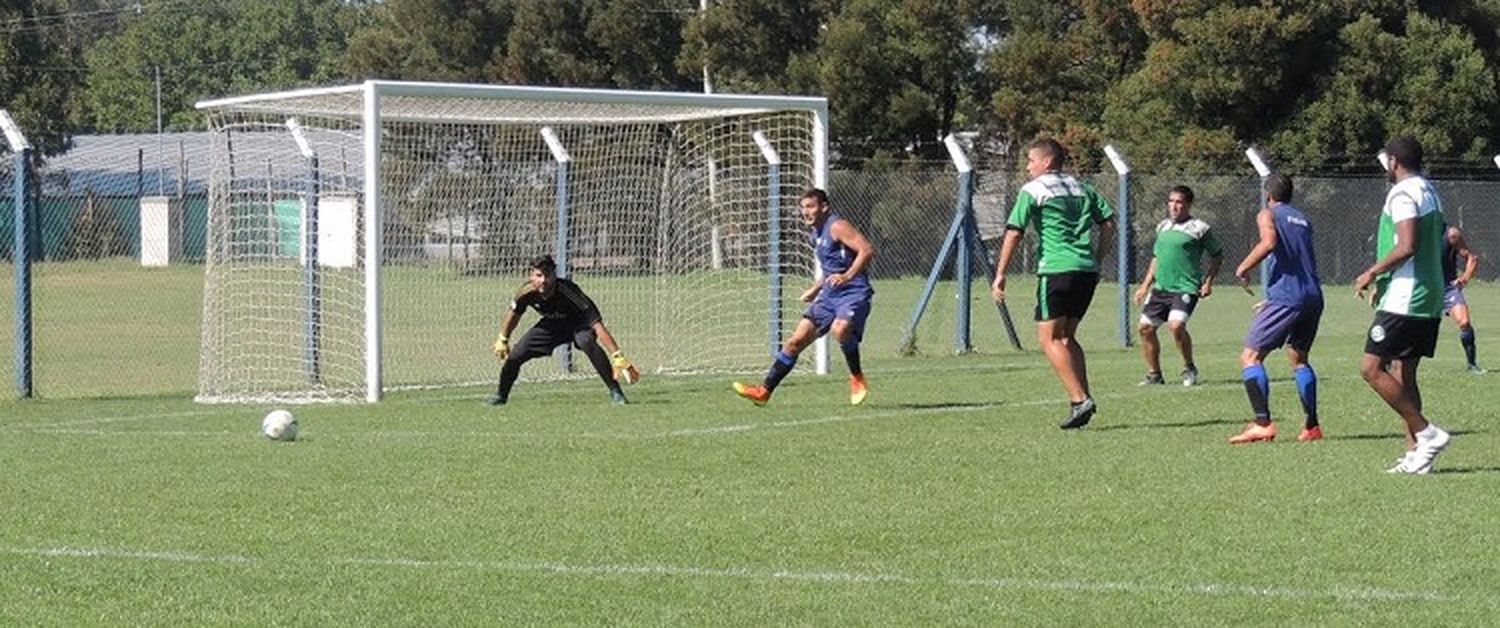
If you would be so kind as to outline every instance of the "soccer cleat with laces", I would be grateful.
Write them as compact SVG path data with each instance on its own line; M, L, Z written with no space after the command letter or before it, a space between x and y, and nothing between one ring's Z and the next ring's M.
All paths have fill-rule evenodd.
M764 406L769 401L770 393L761 385L750 385L735 381L732 385L735 392L740 396L751 401L758 406Z
M1430 472L1435 459L1449 444L1451 440L1451 435L1434 424L1429 424L1429 427L1416 434L1415 447L1407 452L1402 461L1387 471L1394 473L1425 474Z
M1305 428L1299 435L1297 439L1300 442L1310 442L1323 439L1323 433L1320 426L1316 426L1311 428Z
M1189 387L1197 385L1199 380L1199 373L1195 366L1189 366L1181 372L1182 383L1184 387Z
M863 374L850 376L849 384L850 392L850 401L851 405L859 405L864 402L868 394L867 384Z
M1164 384L1164 380L1162 374L1157 372L1148 372L1144 378L1138 383L1138 386L1142 386L1159 385Z
M1069 418L1058 427L1065 430L1081 428L1088 424L1096 411L1096 405L1092 397L1088 397L1083 401L1071 406Z
M1275 439L1277 431L1274 423L1270 423L1266 425L1262 425L1252 422L1238 435L1229 438L1229 443L1233 445L1254 443L1259 442L1269 442Z

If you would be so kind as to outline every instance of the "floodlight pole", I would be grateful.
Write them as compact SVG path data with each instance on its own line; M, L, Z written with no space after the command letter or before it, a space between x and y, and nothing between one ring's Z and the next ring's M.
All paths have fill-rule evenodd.
M1246 148L1245 155L1260 178L1260 185L1258 191L1256 212L1263 208L1268 206L1268 196L1266 190L1266 182L1272 171L1255 147ZM1264 262L1260 265L1261 293L1263 297L1269 284L1269 272L1268 265Z
M321 357L321 290L319 238L319 198L320 194L319 159L307 139L303 128L294 116L284 122L305 161L307 172L306 188L304 192L303 248L304 308L304 338L303 359L304 371L310 382L317 383L321 381L320 367Z
M569 245L569 190L568 186L571 157L552 127L542 127L540 132L557 165L556 186L556 216L557 220L555 246L556 277L570 276L568 255ZM561 370L566 373L573 372L570 345L565 343L555 350Z
M767 258L767 270L769 282L768 325L768 342L770 352L774 355L781 343L782 278L780 268L781 248L780 244L781 234L780 224L781 160L774 147L762 131L754 131L752 137L767 164L767 207L769 250Z
M1131 311L1129 286L1133 279L1131 271L1133 234L1133 226L1130 210L1130 176L1131 170L1128 164L1113 145L1105 145L1104 151L1118 176L1117 238L1117 274L1119 306L1118 322L1120 343L1124 348L1132 345L1130 318Z
M14 157L13 207L14 223L13 258L14 262L15 318L14 338L15 346L15 374L18 398L30 398L34 394L31 307L31 253L29 245L30 223L27 183L32 148L7 111L0 109L0 128Z

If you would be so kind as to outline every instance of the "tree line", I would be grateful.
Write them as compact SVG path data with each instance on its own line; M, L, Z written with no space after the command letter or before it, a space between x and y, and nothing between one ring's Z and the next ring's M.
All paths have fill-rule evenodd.
M203 128L193 103L204 98L378 78L701 92L706 78L715 92L813 94L829 97L835 154L848 163L890 163L943 157L940 139L949 132L974 132L981 156L1013 157L1036 135L1054 136L1075 150L1083 168L1098 166L1104 142L1119 145L1138 168L1161 172L1242 168L1244 147L1257 144L1284 168L1365 171L1375 167L1370 155L1393 133L1415 134L1435 157L1472 164L1488 157L1500 115L1496 63L1500 38L1500 0L752 0L661 0L0 0L0 106L11 110L46 155L64 151L74 133L153 132L159 123L171 131Z

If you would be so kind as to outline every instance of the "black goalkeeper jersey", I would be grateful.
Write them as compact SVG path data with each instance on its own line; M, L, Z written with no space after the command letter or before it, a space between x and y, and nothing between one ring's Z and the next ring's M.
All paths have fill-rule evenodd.
M586 327L600 321L602 317L596 305L581 289L577 284L566 278L557 278L550 293L544 294L533 289L530 283L523 284L516 294L510 306L512 310L518 313L525 308L529 307L535 310L547 324L568 325L574 327Z

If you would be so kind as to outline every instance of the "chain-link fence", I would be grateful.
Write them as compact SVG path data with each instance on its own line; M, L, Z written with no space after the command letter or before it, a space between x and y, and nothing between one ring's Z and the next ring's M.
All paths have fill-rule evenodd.
M35 392L42 397L78 397L111 395L190 394L196 386L207 207L205 177L206 134L80 137L71 151L47 160L33 188L33 320ZM862 230L878 250L871 270L878 295L865 341L872 355L895 355L928 275L942 247L955 211L958 175L949 163L924 163L891 170L834 169L829 178L834 209ZM1151 254L1155 225L1164 218L1166 193L1174 185L1189 185L1195 192L1194 215L1212 224L1226 250L1219 281L1231 282L1233 269L1256 240L1254 214L1260 202L1260 180L1252 175L1165 176L1136 173L1130 179L1131 222L1132 281L1143 273ZM1380 178L1331 178L1296 177L1295 203L1313 219L1320 270L1326 284L1347 284L1372 261L1374 228L1388 184ZM982 247L974 252L970 302L974 349L984 353L1010 350L988 291L1005 218L1025 177L1018 168L979 170L972 203ZM1462 227L1476 252L1500 250L1500 226L1485 219L1500 201L1500 181L1436 180L1448 222ZM920 355L953 351L957 303L952 258L942 268L934 295L911 334ZM1117 277L1118 262L1112 250L1105 262L1090 329L1092 343L1116 342L1114 320L1121 315ZM1029 234L1011 267L1010 306L1024 345L1032 346L1030 273L1035 234ZM14 398L14 264L0 265L0 345L12 349L0 366L0 398ZM164 207L173 239L165 265L144 266L142 206L155 207ZM11 263L13 223L11 158L0 153L0 256ZM1117 204L1119 180L1113 173L1085 176L1113 206ZM1481 265L1479 278L1492 281L1500 272L1494 265Z

